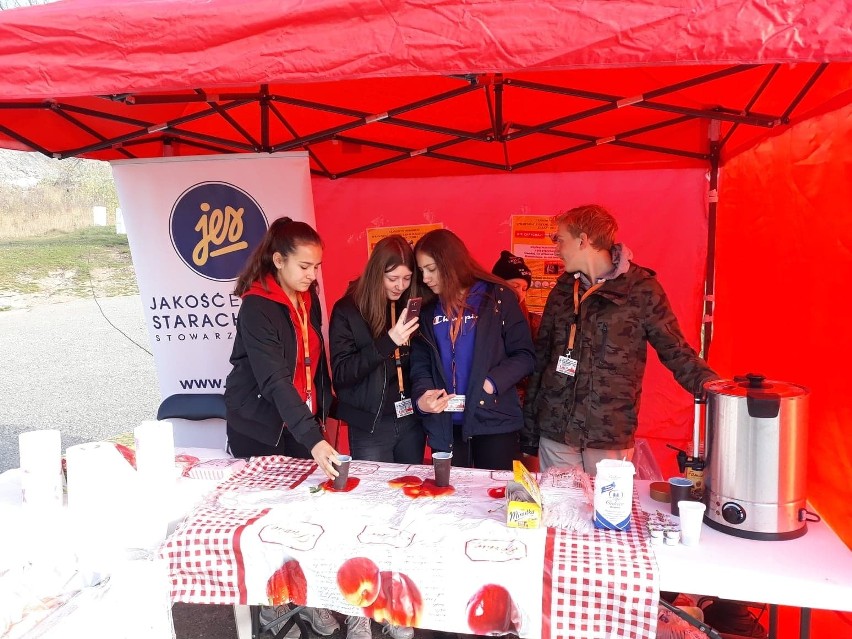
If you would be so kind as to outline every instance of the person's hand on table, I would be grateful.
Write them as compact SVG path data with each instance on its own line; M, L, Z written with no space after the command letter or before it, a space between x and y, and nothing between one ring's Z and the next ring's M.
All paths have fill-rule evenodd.
M420 410L425 413L440 413L445 410L451 398L456 396L453 394L447 394L445 389L426 390L417 401L417 405Z
M320 469L326 474L328 478L333 479L338 476L338 472L335 468L333 462L339 464L338 453L327 441L321 439L311 450L311 454Z

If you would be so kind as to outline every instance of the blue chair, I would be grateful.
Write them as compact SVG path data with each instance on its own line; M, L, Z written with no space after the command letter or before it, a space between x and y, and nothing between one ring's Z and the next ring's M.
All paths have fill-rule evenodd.
M207 448L227 450L226 411L224 396L219 393L181 393L168 396L160 405L157 412L157 420L169 420L173 425L175 446L185 448Z

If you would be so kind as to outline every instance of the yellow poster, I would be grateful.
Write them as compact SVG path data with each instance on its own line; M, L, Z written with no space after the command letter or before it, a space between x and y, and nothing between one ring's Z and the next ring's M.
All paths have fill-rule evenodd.
M541 314L551 289L555 287L556 280L563 272L564 266L557 253L551 237L556 231L554 216L536 215L513 215L511 225L511 249L513 254L523 258L531 273L532 282L526 297L526 304L530 312Z
M400 235L406 239L412 246L426 233L433 230L444 228L443 223L429 223L427 224L386 227L369 228L366 232L367 238L368 255L370 254L377 243L386 237L396 234Z

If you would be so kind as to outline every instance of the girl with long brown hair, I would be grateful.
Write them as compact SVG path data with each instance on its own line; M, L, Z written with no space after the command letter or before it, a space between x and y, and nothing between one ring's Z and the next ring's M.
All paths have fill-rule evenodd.
M310 225L284 217L273 222L238 278L234 293L242 297L231 361L233 368L226 381L227 430L230 451L237 457L280 455L314 460L329 478L338 476L333 464L340 463L337 452L324 438L322 425L330 408L331 386L321 329L321 307L316 291L316 280L322 259L323 245L319 235ZM298 613L321 635L328 636L339 629L339 624L326 609L304 608ZM264 605L260 613L262 622L271 623L284 612ZM364 639L356 633L349 639Z
M419 416L414 410L411 398L409 339L419 327L418 318L408 321L406 304L413 292L414 255L410 245L401 235L391 235L379 241L373 249L362 275L349 286L344 297L335 304L330 322L329 334L333 381L338 401L336 416L347 423L350 452L354 459L409 464L422 464L425 448L425 437ZM350 635L355 632L370 636L370 620L362 617L348 619ZM413 639L413 628L385 624L390 639Z
M420 420L412 405L408 338L420 327L417 317L408 322L406 303L412 294L412 282L415 268L414 255L410 245L401 235L390 235L376 244L360 277L350 284L344 297L335 304L330 322L330 349L333 382L338 401L337 415L348 424L350 452L355 459L413 464L422 464L425 446L425 437Z
M331 395L327 363L322 345L320 304L316 291L316 279L323 252L321 238L308 224L285 217L274 221L238 278L234 293L242 297L233 351L230 360L233 368L226 381L226 397L229 445L234 456L244 457L280 454L302 458L314 458L322 470L331 477L337 475L332 466L337 454L324 438L321 425L327 415Z
M422 307L420 335L412 342L411 373L416 407L424 414L423 421L432 452L453 452L453 465L478 468L511 469L513 459L519 458L519 432L524 424L515 385L534 370L534 350L529 328L515 295L507 284L481 267L456 235L444 228L426 233L414 247L420 280L434 297Z

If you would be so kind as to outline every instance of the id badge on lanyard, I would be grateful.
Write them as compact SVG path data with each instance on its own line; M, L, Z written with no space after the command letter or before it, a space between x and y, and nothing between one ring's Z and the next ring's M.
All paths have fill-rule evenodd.
M574 319L570 326L568 342L566 346L566 353L558 358L556 369L558 373L573 377L575 376L578 366L578 361L572 357L577 331L577 327L581 303L604 284L604 281L600 281L596 284L588 289L580 298L579 293L579 279L575 279L573 290L574 312Z
M308 315L306 307L301 296L298 296L298 308L297 313L302 336L303 352L305 368L306 381L306 398L305 402L311 413L314 413L312 398L312 365L309 347L309 338Z
M397 419L400 418L412 415L414 411L412 401L410 398L404 398L394 403L395 410Z
M402 368L400 349L398 345L394 352L394 359L397 375L397 379L400 396L400 400L394 403L395 412L398 419L412 415L414 411L411 398L405 398L405 389ZM391 301L391 324L395 326L396 320L396 310L395 301Z
M556 368L557 372L571 377L575 376L578 364L578 360L571 357L569 353L559 357Z
M458 394L453 397L449 399L445 412L465 412L465 395Z

